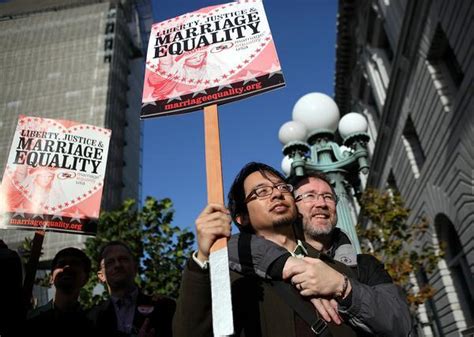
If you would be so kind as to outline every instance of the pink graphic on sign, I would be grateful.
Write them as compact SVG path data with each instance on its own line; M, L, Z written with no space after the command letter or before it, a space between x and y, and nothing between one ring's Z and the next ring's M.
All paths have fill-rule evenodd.
M284 80L271 33L262 2L258 0L249 0L208 7L152 25L147 56L143 94L142 118L165 114L186 112L201 109L204 105L225 103L284 86Z
M0 228L44 228L49 230L91 234L95 233L96 221L99 215L101 198L111 131L100 127L69 121L34 117L20 116L3 177L0 193Z

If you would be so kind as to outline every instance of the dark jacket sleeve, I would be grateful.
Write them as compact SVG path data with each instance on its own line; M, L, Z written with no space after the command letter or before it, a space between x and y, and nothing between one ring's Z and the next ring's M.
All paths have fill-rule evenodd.
M233 271L247 275L255 275L267 279L272 278L281 279L281 275L283 266L290 254L286 249L270 241L256 235L247 233L239 233L232 236L228 242L229 267Z
M358 280L351 279L352 290L350 303L341 302L339 306L339 311L348 321L351 325L378 336L385 336L396 337L409 336L412 325L410 311L405 297L402 291L398 286L394 284L388 273L384 268L382 263L372 256L363 254L358 256Z
M191 258L186 265L183 274L173 322L173 337L187 337L191 336L200 337L208 337L213 335L212 328L212 316L210 278L209 270L202 270Z
M14 251L10 249L0 240L0 265L3 271L2 276L0 279L0 296L1 300L0 311L0 336L12 336L18 332L18 327L21 327L26 317L26 309L23 305L22 288L23 276L21 260L18 254Z

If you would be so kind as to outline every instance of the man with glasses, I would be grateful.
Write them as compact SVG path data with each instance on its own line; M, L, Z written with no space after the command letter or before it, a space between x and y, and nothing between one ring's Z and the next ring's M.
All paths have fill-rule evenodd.
M303 176L292 178L295 200L300 216L300 229L303 229L304 240L318 251L350 267L357 276L344 278L344 298L333 296L325 296L322 292L327 285L327 280L321 276L320 262L312 258L296 259L292 257L283 249L257 236L251 236L252 257L246 259L242 258L238 246L239 239L233 237L229 242L230 267L243 272L252 273L268 278L278 279L282 277L292 282L302 296L309 297L320 315L325 321L339 324L344 321L356 329L359 335L408 336L411 330L411 318L406 300L400 289L396 286L382 264L373 256L366 254L357 254L347 235L336 227L337 221L336 207L338 199L329 180L323 173L310 172Z
M325 320L339 321L341 315L354 325L373 333L394 336L408 336L411 329L411 319L407 303L399 288L394 283L382 264L374 256L367 254L357 254L347 235L336 226L337 222L337 196L329 180L324 174L316 172L309 172L304 176L292 178L295 189L294 193L298 210L301 215L301 222L306 242L316 249L345 264L357 271L358 279L350 279L348 287L352 288L350 295L344 300L338 302L334 299L321 298L313 302ZM290 270L284 270L283 277L292 277L292 281L301 284L301 288L306 288L305 278L310 280L312 275L305 275L301 274L297 277L293 276L298 274L302 270L300 266ZM299 293L304 296L312 295L315 290L305 289ZM307 288L312 288L309 284Z
M281 248L290 255L307 254L316 258L320 254L309 245L297 240L293 226L298 216L296 205L292 194L293 186L286 183L283 176L272 167L259 163L249 163L242 169L233 182L228 195L228 209L219 204L208 204L196 220L198 248L186 265L183 275L176 311L173 321L173 332L175 337L212 336L211 299L208 260L212 244L221 237L231 237L231 219L235 222L242 234L238 244L241 249L239 253L242 258L251 256L254 252L249 251L254 248L242 239L254 235L264 241L274 243L276 247ZM313 307L301 298L288 283L280 282L281 287L287 286L283 292L292 291L296 294L298 304L310 309L310 318L300 316L301 311L291 304L275 284L279 281L271 281L231 271L231 281L235 336L290 337L298 337L319 335L326 336L325 325L321 326ZM317 260L320 279L324 286L318 290L321 296L344 298L349 294L347 279L338 269L342 267L330 260L326 263ZM331 332L333 336L357 336L351 329L345 326L335 327ZM270 252L260 250L262 260ZM294 277L300 276L296 272Z

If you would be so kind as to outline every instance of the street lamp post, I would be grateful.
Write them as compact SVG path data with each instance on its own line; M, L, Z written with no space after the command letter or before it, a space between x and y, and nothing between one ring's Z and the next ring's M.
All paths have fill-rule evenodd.
M339 109L333 99L322 93L310 93L301 97L294 106L292 115L293 120L282 125L279 131L279 138L283 145L283 152L285 156L282 162L282 169L288 175L302 176L306 171L318 171L326 173L330 179L339 198L337 206L338 220L337 226L347 233L358 253L360 253L360 246L355 227L355 222L350 207L353 203L351 189L356 194L360 193L361 186L359 177L359 173L368 174L368 159L367 143L370 139L367 133L367 121L363 115L353 112L347 114L340 119ZM342 146L335 141L335 133L337 129L343 140Z

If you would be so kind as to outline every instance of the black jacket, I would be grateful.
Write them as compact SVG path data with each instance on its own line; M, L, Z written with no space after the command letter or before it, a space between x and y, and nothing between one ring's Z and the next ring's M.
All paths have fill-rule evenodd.
M143 324L147 316L139 312L138 307L142 305L153 305L153 311L149 314L150 322L150 327L155 329L156 336L165 337L172 337L171 324L176 305L173 299L165 297L154 298L139 292L137 299L137 303L133 320L133 325L132 332L136 335ZM114 306L111 299L106 301L91 309L88 316L94 324L96 330L100 336L115 337L124 337L128 335L117 330L117 319Z
M94 336L98 336L96 333L92 323L87 317L85 312L78 303L76 310L64 312L54 307L52 300L45 305L38 308L29 313L25 326L25 331L24 336L45 336L58 337L69 336L73 337Z
M353 326L359 336L375 336L404 337L410 335L412 325L410 311L405 297L402 291L393 281L381 262L371 255L365 254L356 255L347 236L336 227L333 247L329 253L329 257L345 264L352 269L354 276L349 275L353 291L339 304L339 312L349 324ZM282 270L287 258L291 255L286 249L261 237L245 233L232 236L228 243L229 265L232 270L249 275L257 275L262 278L281 279Z
M251 275L244 275L230 271L230 277L231 281L232 305L234 324L235 337L293 337L297 336L312 337L317 336L310 329L308 325L302 320L276 291L269 280L265 280ZM185 267L181 284L179 297L177 301L177 307L173 322L174 337L213 337L212 326L211 291L209 270L202 270L191 258ZM354 335L346 328L333 326L335 330L344 330L335 336L350 337Z

